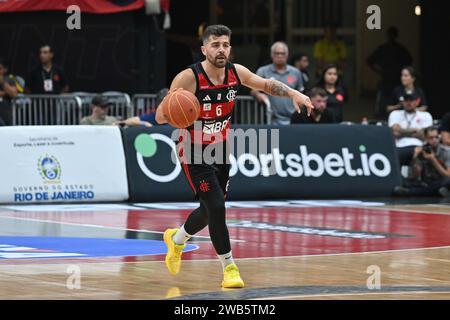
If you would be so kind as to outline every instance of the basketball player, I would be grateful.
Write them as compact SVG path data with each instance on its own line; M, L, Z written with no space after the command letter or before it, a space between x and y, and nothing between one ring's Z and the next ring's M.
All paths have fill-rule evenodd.
M228 61L231 47L230 42L231 30L223 25L211 25L204 30L202 52L206 59L191 66L178 74L172 81L170 92L181 88L194 93L200 103L201 109L197 123L201 123L200 141L194 137L200 130L194 131L194 126L187 128L187 135L195 139L189 143L198 143L204 146L213 143L221 143L225 149L227 134L230 126L229 122L233 111L235 95L241 84L255 90L259 90L271 95L291 98L298 112L300 112L300 106L304 105L309 116L313 107L308 97L278 81L270 79L263 79L239 64L233 64ZM208 226L212 243L223 267L223 275L222 288L244 288L244 283L240 276L239 270L233 259L225 215L225 201L228 185L230 164L226 159L229 153L225 152L222 161L217 161L213 164L201 163L183 160L186 144L183 148L183 135L179 136L179 155L186 176L190 185L200 202L200 206L192 212L183 225L178 229L167 229L164 234L164 240L168 248L165 262L170 273L177 274L180 269L182 252L186 242L199 231ZM169 119L164 113L163 108L157 108L156 121L161 124L167 123Z

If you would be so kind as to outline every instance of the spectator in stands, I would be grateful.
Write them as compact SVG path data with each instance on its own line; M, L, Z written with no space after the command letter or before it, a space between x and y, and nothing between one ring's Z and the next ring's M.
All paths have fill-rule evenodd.
M11 99L15 98L18 94L18 90L16 86L16 81L14 76L8 73L8 63L4 60L0 58L0 118L4 124L8 125L12 125L12 104Z
M299 70L292 66L287 64L288 56L288 46L283 42L275 42L271 47L271 53L272 63L261 67L256 71L257 75L267 79L275 79L280 81L293 89L300 91L300 92L304 90L303 85L302 76ZM271 123L275 125L286 125L290 124L290 116L295 112L295 108L290 98L284 97L268 96L260 91L252 90L251 93L259 103L270 104L272 111L272 119Z
M399 159L401 165L409 165L412 159L420 153L420 148L423 144L424 138L424 129L433 125L433 120L431 114L425 111L416 110L419 103L419 96L414 92L411 93L405 95L403 103L404 107L404 110L395 110L389 115L388 124L393 130L393 134L396 139L396 143Z
M450 146L450 112L449 112L445 114L441 121L440 130L442 142L445 145Z
M117 121L116 117L108 116L108 109L111 103L106 99L108 98L98 95L93 98L91 105L92 111L92 115L82 118L79 125L114 125Z
M344 42L336 38L336 32L337 28L335 23L328 23L324 30L324 38L316 42L314 46L314 57L316 60L316 73L319 77L323 72L325 65L333 64L337 66L339 74L342 75L342 73L345 68L345 63L347 56L347 48Z
M334 114L335 120L339 123L343 121L345 104L348 100L348 96L344 87L340 85L340 80L338 74L338 69L334 64L325 66L322 74L317 86L324 89L327 93L328 97L327 102L327 108Z
M429 127L424 130L424 132L426 143L423 147L421 147L417 155L413 160L413 177L416 178L418 183L412 186L406 188L402 187L395 187L395 193L399 195L424 196L429 196L440 195L446 197L450 196L450 147L439 144L439 133L437 127Z
M327 109L327 92L321 88L315 87L310 90L308 96L309 96L314 107L310 116L308 118L306 108L302 106L301 113L294 112L291 117L291 124L308 124L333 123L335 122L335 118L333 113Z
M427 103L425 95L422 89L415 85L416 80L417 76L416 72L414 68L409 66L402 69L401 74L401 85L397 87L393 90L389 104L387 107L388 114L394 110L402 109L403 107L404 96L413 92L418 96L418 109L421 111L427 111Z
M307 55L303 53L299 53L294 56L293 57L292 61L292 65L297 68L301 72L303 84L303 89L302 93L309 91L310 87L309 85L310 79L308 71L309 63L309 59Z
M157 94L157 96L155 104L156 108L152 111L150 112L144 113L138 117L139 116L128 118L128 119L116 122L117 125L128 126L128 127L133 126L144 126L149 127L159 125L161 124L157 123L155 118L156 114L156 109L160 104L161 102L168 93L168 90L169 89L165 88L160 90Z
M370 68L381 76L381 78L378 86L379 90L377 100L377 105L376 116L382 119L386 119L386 108L389 103L394 88L400 85L399 76L403 68L412 64L412 57L405 47L397 42L398 34L398 30L394 27L390 27L387 31L387 42L377 47L373 53L367 58L367 62Z
M40 61L39 65L32 70L27 81L26 88L26 93L39 94L58 94L68 92L69 88L64 71L61 67L53 63L54 54L51 47L48 45L43 45L40 49L40 53L39 57Z
M3 121L1 117L0 118L0 127L3 126L5 126L6 125L4 121Z

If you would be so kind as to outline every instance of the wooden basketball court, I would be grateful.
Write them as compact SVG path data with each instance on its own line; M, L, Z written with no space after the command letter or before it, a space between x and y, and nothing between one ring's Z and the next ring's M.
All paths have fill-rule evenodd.
M136 204L0 206L0 299L263 299L450 299L450 204L433 200L418 204L384 201L297 201L229 202L227 214L233 252L246 285L245 289L221 290L221 266L216 257L206 229L191 240L184 257L181 273L176 276L169 275L164 263L165 248L161 237L166 227L178 227L196 204L190 203L154 204Z

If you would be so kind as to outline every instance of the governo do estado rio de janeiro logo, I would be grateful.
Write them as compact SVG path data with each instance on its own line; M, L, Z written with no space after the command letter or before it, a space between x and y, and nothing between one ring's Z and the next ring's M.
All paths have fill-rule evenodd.
M41 176L44 180L44 182L51 183L57 183L60 181L61 175L61 166L57 158L51 155L45 154L38 159L38 170Z

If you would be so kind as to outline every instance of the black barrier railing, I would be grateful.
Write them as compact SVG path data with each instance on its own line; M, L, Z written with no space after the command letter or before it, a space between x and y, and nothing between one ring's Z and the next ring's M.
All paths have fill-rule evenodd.
M79 123L82 115L82 103L80 98L71 94L65 94L61 95L24 95L17 98L12 101L13 117L13 125L69 125Z
M74 125L79 124L81 118L91 114L91 104L92 100L98 93L80 92L60 95L23 95L13 100L12 106L13 110L13 125ZM139 116L144 113L156 111L157 94L137 94L130 98L128 94L119 92L105 92L101 94L106 96L111 104L108 114L121 120L133 116ZM236 106L233 116L233 123L238 124L253 124L262 125L271 123L271 110L269 105L265 104L260 104L251 96L236 96Z
M92 100L96 93L91 93L79 92L77 93L54 95L22 95L12 101L13 125L78 125L82 117L90 115L91 111L90 105ZM131 98L126 94L115 92L106 92L102 95L107 96L111 104L109 110L109 114L119 119L125 119L133 115L131 107Z

